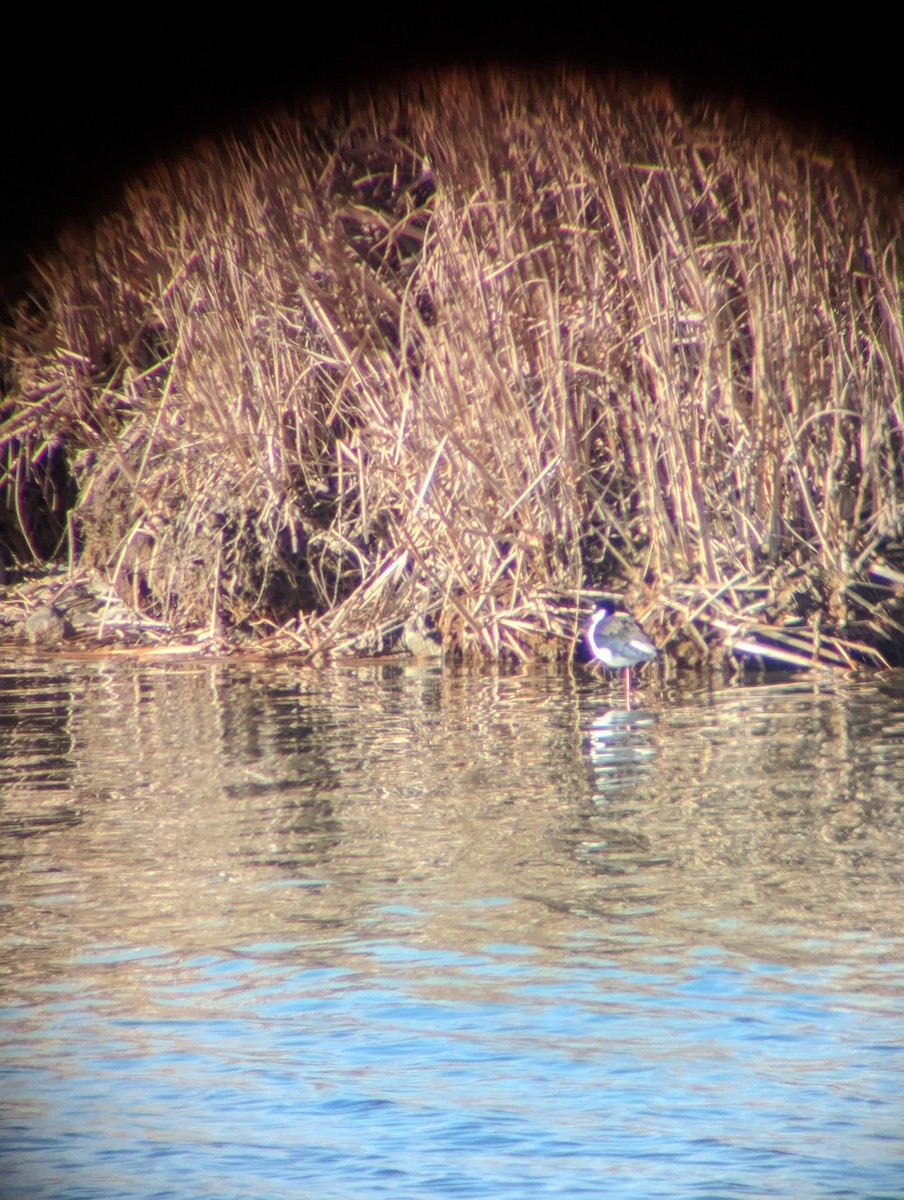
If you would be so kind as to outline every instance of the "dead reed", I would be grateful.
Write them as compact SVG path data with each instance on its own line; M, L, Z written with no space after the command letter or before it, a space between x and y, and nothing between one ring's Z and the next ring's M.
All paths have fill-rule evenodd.
M120 207L92 230L68 234L55 257L36 264L32 290L3 329L2 500L7 557L15 562L63 552L183 638L201 631L317 657L382 650L412 614L428 615L449 647L480 656L549 657L568 651L590 588L616 590L687 660L740 637L751 623L803 622L811 653L827 639L889 647L904 634L901 575L904 522L904 292L901 202L885 198L845 148L818 151L765 118L682 107L664 85L592 80L573 71L542 79L462 69L296 113L282 111L251 131L211 143L128 184Z

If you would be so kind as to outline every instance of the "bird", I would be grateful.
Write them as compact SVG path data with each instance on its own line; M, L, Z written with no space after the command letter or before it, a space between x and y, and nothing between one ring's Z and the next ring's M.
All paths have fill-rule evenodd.
M633 619L625 614L617 614L604 607L597 610L591 618L586 630L586 642L593 656L607 667L615 669L624 669L626 707L630 708L631 682L631 668L635 665L653 660L659 652Z
M52 604L47 604L36 609L21 625L21 635L34 647L47 647L56 646L73 632L72 628L61 611Z

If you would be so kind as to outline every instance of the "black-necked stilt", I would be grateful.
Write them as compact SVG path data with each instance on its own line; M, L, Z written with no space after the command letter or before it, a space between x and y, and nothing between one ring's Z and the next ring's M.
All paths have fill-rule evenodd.
M657 650L633 619L624 614L614 614L604 607L598 610L591 619L586 631L587 644L594 657L608 667L615 669L624 669L626 705L630 707L630 695L631 689L630 674L632 666L655 659Z

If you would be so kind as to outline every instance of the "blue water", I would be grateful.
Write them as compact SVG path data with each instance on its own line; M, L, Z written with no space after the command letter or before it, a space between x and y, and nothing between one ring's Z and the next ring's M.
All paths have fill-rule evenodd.
M506 674L427 671L250 672L231 667L97 667L38 660L28 679L10 663L0 681L2 1014L0 1020L0 1197L277 1197L852 1197L904 1197L904 799L904 697L866 682L641 692L637 712L621 712L617 691L555 671Z

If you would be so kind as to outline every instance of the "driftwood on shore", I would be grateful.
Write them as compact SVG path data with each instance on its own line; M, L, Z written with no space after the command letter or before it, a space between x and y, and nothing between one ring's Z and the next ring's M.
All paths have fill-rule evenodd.
M54 606L86 644L250 648L315 661L418 644L410 622L451 653L520 659L567 656L600 592L614 593L676 661L690 663L728 652L796 665L900 662L904 656L904 204L842 146L822 147L762 116L682 104L665 86L561 73L542 78L459 70L292 113L287 110L130 181L118 209L89 230L67 230L57 253L35 264L30 292L13 306L2 335L0 553L7 577L0 635L32 638L23 623L42 606ZM50 560L66 565L37 584L33 568Z

